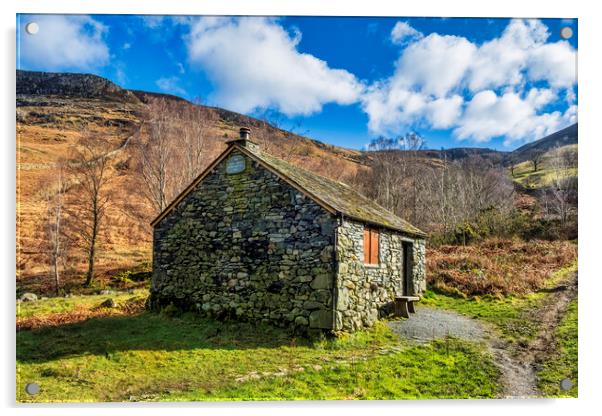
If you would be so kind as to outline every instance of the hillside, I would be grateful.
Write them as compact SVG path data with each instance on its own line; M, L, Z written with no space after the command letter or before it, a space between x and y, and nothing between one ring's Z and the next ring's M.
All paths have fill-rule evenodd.
M558 147L554 147L549 150L542 153L540 165L537 171L534 171L532 162L526 160L514 165L513 174L512 176L514 181L519 184L525 189L540 189L552 185L554 181L560 178L577 178L578 174L576 163L578 152L578 144L568 144ZM555 151L558 151L575 161L574 165L558 168L558 166L554 166L554 161L557 156Z
M528 160L535 154L543 154L557 147L559 147L576 144L578 143L578 122L572 125L540 139L522 146L516 149L509 154L507 158L508 163L520 163Z
M113 148L112 169L116 177L111 183L112 204L108 213L110 230L106 230L99 252L99 270L118 267L126 267L150 260L151 231L149 223L155 214L140 190L143 186L139 173L140 168L136 148L148 141L148 129L144 123L152 99L162 98L175 104L179 112L197 106L179 97L124 89L109 81L95 75L42 73L17 70L17 125L17 261L19 276L34 276L47 271L47 259L41 243L45 240L47 209L47 201L57 175L57 163L67 157L85 130L106 137ZM362 166L359 161L360 152L329 145L273 127L267 122L217 108L199 106L207 125L203 132L203 166L207 166L225 147L225 141L237 137L239 126L250 126L253 131L253 139L269 151L292 162L337 180L343 180L354 175ZM71 272L79 272L76 266Z

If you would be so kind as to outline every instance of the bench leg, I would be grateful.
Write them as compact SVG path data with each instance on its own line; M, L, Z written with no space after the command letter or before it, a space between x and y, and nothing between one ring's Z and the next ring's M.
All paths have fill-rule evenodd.
M400 302L400 315L405 318L409 318L408 302L404 300Z
M408 309L409 313L415 313L415 308L414 303L415 302L412 301L408 302Z

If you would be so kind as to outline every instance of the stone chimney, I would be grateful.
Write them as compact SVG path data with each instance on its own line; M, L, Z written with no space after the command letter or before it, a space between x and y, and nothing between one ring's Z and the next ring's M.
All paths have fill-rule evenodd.
M232 140L225 142L229 145L238 145L246 148L252 151L259 151L259 146L254 142L250 140L251 129L247 127L240 127L239 132L240 138Z

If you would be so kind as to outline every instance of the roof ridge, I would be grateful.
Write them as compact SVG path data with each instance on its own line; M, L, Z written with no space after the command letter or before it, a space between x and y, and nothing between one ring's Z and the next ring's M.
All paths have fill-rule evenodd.
M272 158L278 159L279 162L287 164L292 167L296 169L302 170L310 175L319 176L319 177L338 184L346 187L354 192L359 193L353 188L345 183L331 178L301 166L297 165L286 160L278 157L268 152L267 152L260 149L256 150L252 150L251 152L257 152Z
M366 207L372 206L379 209L388 216L392 216L395 220L400 221L403 227L392 225L381 216L380 221L372 218L366 218L366 215L362 216L351 214L340 207L335 206L327 200L326 201L318 195L313 197L321 200L321 202L325 202L337 211L347 216L364 222L368 222L381 225L387 228L393 228L407 233L426 236L425 233L407 221L345 183L333 179L287 161L261 149L258 146L254 148L242 147L247 151L274 169L294 182L300 187L311 193L315 193L310 190L303 184L291 177L291 172L282 169L279 165L295 170L308 176L309 178L320 179L345 188L344 190L352 194L365 202ZM239 146L237 143L233 146Z

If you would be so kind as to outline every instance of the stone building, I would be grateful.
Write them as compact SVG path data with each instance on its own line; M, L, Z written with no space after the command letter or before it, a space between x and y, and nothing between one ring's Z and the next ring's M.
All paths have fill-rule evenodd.
M294 327L302 331L313 328L330 331L351 331L370 326L381 316L389 312L395 296L418 295L425 289L425 233L343 184L300 168L261 151L249 138L250 130L241 127L241 138L228 143L227 149L154 220L153 273L151 292L151 306L156 309L172 304L180 308L197 310L214 317L269 322L277 325Z

